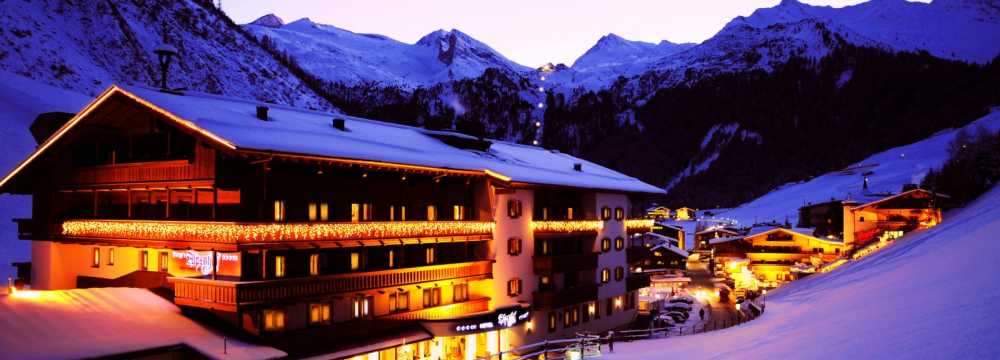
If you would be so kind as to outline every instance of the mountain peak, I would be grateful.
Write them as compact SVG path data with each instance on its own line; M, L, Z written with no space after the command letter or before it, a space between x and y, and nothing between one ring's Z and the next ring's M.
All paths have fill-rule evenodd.
M251 25L255 25L273 28L279 28L285 25L284 21L279 17L272 13L270 13L262 16L250 23Z

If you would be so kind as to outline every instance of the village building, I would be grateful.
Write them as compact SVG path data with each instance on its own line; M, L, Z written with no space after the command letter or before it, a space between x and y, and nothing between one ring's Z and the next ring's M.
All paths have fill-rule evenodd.
M695 238L697 249L702 250L708 250L710 247L709 241L713 239L728 238L742 235L738 231L718 226L714 226L702 230L695 233Z
M670 218L671 214L671 209L663 206L654 206L656 207L651 207L646 210L646 214L647 218L654 219L666 219Z
M750 262L750 269L760 280L775 283L787 282L795 279L792 273L792 267L799 262L817 266L840 257L850 247L838 239L819 238L811 235L811 229L790 229L777 227L755 229L745 236L745 240L752 249L746 254Z
M863 245L873 242L889 231L893 237L898 237L905 233L935 226L942 221L941 209L938 204L939 200L948 196L921 189L912 189L901 193L860 205L852 202L845 202L843 208L843 238L846 245Z
M632 237L631 245L627 250L627 257L630 267L637 272L646 272L673 269L680 270L686 269L689 253L678 246L677 240L654 232L650 232L643 234L638 234Z
M660 222L656 222L652 228L652 232L666 237L672 240L675 246L681 249L686 249L687 242L686 241L686 231L681 227Z
M696 217L696 210L691 208L686 207L682 207L675 210L674 215L674 220L694 220Z
M387 123L200 94L175 94L140 88L124 89L113 85L73 117L38 127L39 147L0 181L0 193L32 196L32 217L18 220L18 237L32 241L31 288L40 289L119 286L154 288L170 293L174 303L189 312L210 316L294 357L320 356L335 358L362 356L368 359L468 359L493 355L545 339L573 336L580 331L601 332L627 325L635 316L636 290L650 283L629 273L625 248L629 234L650 232L653 220L635 219L632 204L663 190L579 158L542 148Z

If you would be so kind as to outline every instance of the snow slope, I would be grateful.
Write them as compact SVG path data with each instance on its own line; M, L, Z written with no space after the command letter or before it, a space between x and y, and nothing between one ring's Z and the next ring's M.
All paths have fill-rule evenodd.
M273 348L249 344L227 338L227 353L223 353L223 336L185 317L175 305L145 289L127 288L94 288L50 291L28 291L31 297L0 295L0 349L4 350L0 357L14 359L61 359L98 357L180 344L186 344L208 357L218 359L265 359L283 357L286 353Z
M572 84L589 88L600 88L607 85L616 78L620 76L634 76L646 71L652 63L662 58L686 50L696 45L692 43L674 43L664 40L657 44L647 42L627 40L613 33L609 33L599 39L597 43L576 60L570 68L573 77ZM558 80L557 76L554 80Z
M528 68L513 62L481 42L458 30L439 30L426 35L414 44L407 44L381 35L356 33L329 25L319 24L305 18L281 26L274 15L266 15L256 21L242 26L259 38L266 37L280 49L290 54L304 68L322 79L351 85L364 82L373 82L407 88L427 86L446 81L480 76L486 68L497 68L512 73L527 72Z
M874 255L844 265L826 274L817 274L789 284L767 295L766 310L761 317L741 326L692 336L615 344L615 354L605 354L604 359L619 360L663 358L718 359L984 359L997 357L997 346L1000 342L1000 306L1000 287L994 286L1000 265L990 254L1000 253L1000 242L994 241L1000 229L1000 187L996 187L967 207L951 214L937 227L905 236Z
M29 126L39 113L57 111L75 113L90 101L90 97L44 84L40 82L6 72L0 70L0 111L3 115L0 125L0 171L4 175L32 152L36 146L35 142L29 131ZM10 219L30 217L31 210L30 197L23 196L0 195L0 279L6 280L8 276L14 275L14 268L10 266L10 262L30 260L30 245L28 241L17 240L16 226Z
M863 190L863 173L870 171L874 173L869 176L869 193L898 193L904 184L919 183L930 169L942 166L948 158L947 147L959 130L953 129L944 131L918 142L881 152L846 168L819 176L805 182L787 184L761 197L732 209L717 213L718 216L737 220L742 225L749 225L758 222L776 221L783 222L787 219L795 224L798 217L798 208L809 203L818 203L836 199L840 200L849 199L865 202L881 196L867 196ZM971 132L977 128L982 127L994 132L1000 131L1000 108L991 113L963 127Z

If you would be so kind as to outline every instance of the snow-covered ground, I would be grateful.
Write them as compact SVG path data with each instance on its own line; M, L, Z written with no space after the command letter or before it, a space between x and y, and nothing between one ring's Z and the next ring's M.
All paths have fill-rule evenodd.
M86 358L111 355L159 347L184 344L211 358L222 359L265 359L283 357L286 353L273 348L243 343L229 338L224 351L223 336L185 317L175 305L145 289L125 288L96 288L50 291L27 291L14 296L0 295L0 352L0 359L51 359Z
M996 275L1000 273L1000 265L994 254L1000 253L1000 242L995 241L1000 228L1000 187L996 187L965 208L954 212L937 227L905 236L877 253L824 274L818 274L789 284L767 295L767 311L759 318L742 326L691 336L616 344L614 354L605 354L605 359L614 360L668 358L712 359L717 358L790 359L977 359L996 358L1000 339L1000 287L996 287Z
M818 203L836 199L852 199L864 202L881 196L866 196L863 190L863 174L868 171L874 172L869 176L869 193L898 193L904 184L919 183L930 169L942 166L948 159L948 146L959 130L947 130L915 143L895 148L876 154L849 167L850 171L834 171L817 177L805 182L787 184L761 197L730 210L714 213L719 217L735 219L741 226L761 222L775 221L784 222L787 218L794 226L798 217L798 208L809 203ZM994 132L1000 131L1000 108L964 127L972 133L977 128L982 127Z

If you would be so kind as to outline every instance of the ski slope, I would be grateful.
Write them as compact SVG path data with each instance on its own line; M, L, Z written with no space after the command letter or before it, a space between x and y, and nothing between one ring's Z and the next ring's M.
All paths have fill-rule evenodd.
M767 295L766 312L759 318L742 326L691 336L615 344L615 354L605 354L604 360L620 360L666 358L699 359L995 359L1000 338L1000 287L995 286L1000 267L993 254L1000 253L1000 242L995 241L1000 228L1000 186L993 189L965 208L946 215L945 221L937 227L905 236L877 253L824 274L818 274L789 284Z
M763 196L735 208L717 213L719 217L736 219L740 225L749 225L760 222L776 221L783 222L787 219L794 224L798 221L798 208L809 203L818 203L836 199L851 199L863 202L882 197L867 195L863 189L863 174L868 171L874 172L869 176L869 193L898 193L904 184L919 183L930 169L942 166L948 159L948 144L954 139L957 129L953 129L940 132L933 136L915 143L895 148L876 154L849 167L850 171L834 171L817 177L805 182L786 184ZM1000 131L1000 108L964 127L973 134L975 129L982 127L994 132Z

